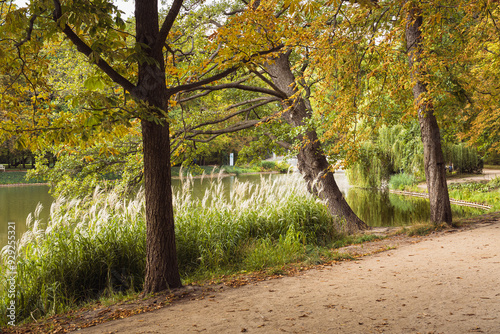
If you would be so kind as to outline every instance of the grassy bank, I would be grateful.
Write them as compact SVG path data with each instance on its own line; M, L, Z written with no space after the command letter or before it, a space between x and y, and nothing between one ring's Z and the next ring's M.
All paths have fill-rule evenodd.
M286 263L295 261L318 262L334 256L327 250L341 238L335 234L332 228L332 220L323 204L308 193L299 177L289 178L266 179L259 185L235 182L229 197L224 195L221 182L216 179L203 180L211 184L203 199L197 200L191 198L192 178L184 179L184 187L174 195L177 244L180 270L184 283L216 277L220 275L279 267ZM35 212L28 232L24 234L17 246L16 312L18 321L61 312L91 300L119 293L131 293L142 289L145 264L145 227L143 194L138 194L134 200L123 201L115 194L96 191L92 197L79 200L58 199L51 207L49 221L46 227L42 227ZM5 315L8 302L6 274L7 254L4 249L0 271L0 312ZM1 317L0 324L5 326L7 318Z
M183 176L193 175L194 176L217 174L221 172L229 174L255 173L261 171L261 168L257 167L247 167L225 166L196 166L182 167L172 167L172 176L176 177Z
M498 177L486 183L477 182L465 183L456 183L448 185L450 198L472 202L485 204L493 206L490 211L500 211L500 177Z
M195 176L204 175L217 174L221 172L229 174L234 174L238 175L240 174L251 173L268 172L272 171L284 173L288 172L289 165L285 163L281 162L265 161L261 161L258 165L246 166L229 166L225 165L221 166L197 166L197 165L186 167L172 167L172 176L179 177L182 173L182 176L194 175Z
M236 174L236 175L248 173L270 172L273 171L284 173L288 172L289 165L285 163L280 163L264 161L259 164L260 165L243 167L239 166L197 166L197 165L189 167L172 167L172 176L175 177L192 175L197 176L223 173L230 174ZM44 183L44 180L36 179L26 179L26 171L8 171L4 172L0 172L0 185L5 184L25 184ZM116 176L110 176L110 180L116 178Z
M28 184L41 183L45 182L43 180L33 179L27 180L25 176L28 174L24 171L7 171L5 172L0 172L0 185L13 184Z

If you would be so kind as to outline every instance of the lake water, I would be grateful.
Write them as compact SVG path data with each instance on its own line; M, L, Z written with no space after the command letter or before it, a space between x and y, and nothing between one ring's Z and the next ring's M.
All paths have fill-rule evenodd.
M41 185L27 185L29 186L4 187L0 187L0 249L7 244L7 222L15 222L17 240L19 240L20 236L26 229L26 219L29 213L33 212L36 208L38 203L42 204L44 208L41 213L41 217L47 219L53 198L48 193L49 187Z
M344 173L336 173L335 177L341 191L345 194L347 201L351 206L356 214L370 226L401 226L423 221L429 221L430 212L427 199L402 196L381 192L350 187ZM44 206L40 214L42 221L47 219L52 201L52 197L48 194L48 186L22 186L18 187L0 187L0 250L7 242L7 222L15 222L17 241L26 229L26 219L29 213L33 212L39 202ZM230 190L236 178L241 182L260 182L261 175L243 175L238 177L230 176L222 179L225 189ZM482 210L456 206L452 205L454 217L470 216L481 213ZM194 179L194 197L202 197L209 182L208 180ZM173 187L179 187L181 180L173 180ZM288 177L285 175L273 175L270 177Z

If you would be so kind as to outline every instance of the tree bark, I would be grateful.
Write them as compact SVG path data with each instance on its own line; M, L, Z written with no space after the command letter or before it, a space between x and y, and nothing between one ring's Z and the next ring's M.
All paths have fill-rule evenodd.
M452 216L446 180L445 163L442 151L440 132L437 120L434 114L434 108L431 101L427 96L428 95L427 84L421 79L423 74L422 63L421 29L423 18L420 9L412 4L407 14L406 37L407 49L413 87L414 102L418 110L418 117L424 149L424 159L426 180L430 201L431 222L436 223L446 223L448 224L452 222Z
M350 233L369 228L366 224L355 214L347 203L336 183L335 179L325 155L322 150L316 131L313 129L308 129L305 133L299 136L301 144L298 155L298 168L307 183L309 190L327 201L329 211L333 216L337 216L341 219L334 220L335 228L338 232ZM295 85L295 77L292 72L288 58L289 53L284 53L265 65L267 71L270 75L275 86L280 90L285 93L288 98L283 104L286 111L283 115L284 119L293 127L302 126L311 118L311 107L309 101L298 95L298 91Z
M178 268L175 239L175 231L172 200L170 154L169 124L165 121L158 123L152 120L142 119L142 125L146 211L147 233L147 255L145 279L143 293L153 293L172 288L176 288L182 286ZM147 105L142 107L148 109L146 114L155 115L159 121L163 119L162 112L167 112L168 98L165 76L165 65L160 48L153 48L159 37L158 9L156 0L136 0L135 10L137 42L151 46L143 52L155 62L143 60L138 67L139 80L135 92Z

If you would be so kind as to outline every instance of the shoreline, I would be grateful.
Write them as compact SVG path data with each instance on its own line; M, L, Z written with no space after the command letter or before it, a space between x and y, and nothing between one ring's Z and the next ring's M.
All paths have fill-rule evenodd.
M224 177L234 176L253 175L257 175L261 174L263 175L278 174L282 174L282 173L275 171L270 171L268 172L258 172L242 173L236 174L238 173L208 174L201 175L185 176L172 176L171 178L175 180L178 180L182 178L187 178L191 177L195 179L200 178L218 178L219 176ZM14 184L0 184L0 187L8 187L29 186L49 186L49 183L16 183Z
M13 187L30 186L43 186L43 185L47 186L50 184L48 183L18 183L14 184L0 184L0 187Z

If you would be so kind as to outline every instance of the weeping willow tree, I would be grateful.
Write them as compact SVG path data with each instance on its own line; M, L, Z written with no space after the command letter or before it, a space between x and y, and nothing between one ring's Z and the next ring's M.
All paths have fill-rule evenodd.
M390 155L389 155L374 142L370 141L366 141L361 144L358 154L358 158L356 162L350 166L346 173L350 184L363 188L380 188L385 180L387 180L393 170L393 166Z
M483 166L483 161L476 149L467 145L463 143L458 144L453 144L445 145L443 152L447 165L454 167L452 168L460 173L482 174Z
M371 140L361 143L357 161L348 168L347 175L350 183L363 188L381 188L387 183L391 175L399 173L405 173L419 179L424 177L424 168L423 145L420 138L419 126L416 121L405 125L399 124L391 126L382 126ZM449 143L443 145L443 152L447 166L453 166L453 170L463 173L482 173L483 161L477 150L463 143L457 144Z
M364 142L360 145L359 158L348 170L347 175L350 183L357 186L365 188L379 188L385 185L392 174L403 172L419 178L424 175L423 145L420 139L420 132L417 121L404 126L400 124L388 127L389 126L382 126L372 140Z

